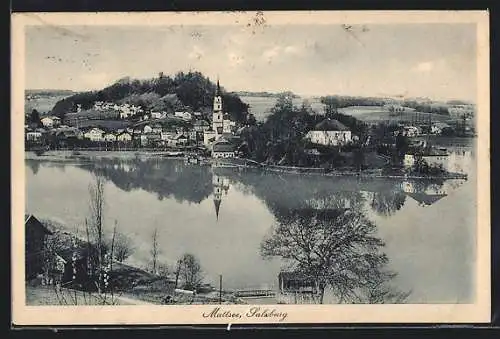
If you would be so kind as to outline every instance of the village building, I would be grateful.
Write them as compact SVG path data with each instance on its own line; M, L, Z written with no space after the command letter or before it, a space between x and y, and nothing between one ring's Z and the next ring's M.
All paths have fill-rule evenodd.
M161 124L157 123L152 126L152 133L161 133L163 129L163 128Z
M291 304L309 303L314 299L314 295L317 293L315 281L312 279L299 272L293 272L281 271L278 276L279 293L277 297L280 302Z
M52 116L48 116L50 117L45 117L40 119L41 122L43 126L47 128L51 128L59 126L61 122L61 119L58 117Z
M235 150L235 146L231 143L227 141L218 141L213 144L212 149L212 157L215 158L230 158L235 157L236 153Z
M30 279L35 277L39 274L43 273L44 267L45 250L46 236L53 234L49 229L40 222L37 218L30 214L25 214L25 256L26 278Z
M182 134L177 134L171 138L167 140L168 145L174 147L183 146L187 145L188 141L188 137L185 134L181 133Z
M310 131L306 134L306 138L310 140L312 143L317 144L328 146L339 146L347 144L353 141L353 137L350 130L344 125L338 121L334 119L327 118L321 122L316 125L314 129Z
M192 114L190 112L184 111L176 111L178 112L174 112L174 117L189 121L192 120Z
M217 135L216 132L211 129L207 129L209 130L205 130L203 136L203 143L206 147L210 147L216 140Z
M84 134L84 138L91 140L89 141L99 142L104 140L103 137L103 136L105 132L102 130L98 128L92 128Z
M111 133L108 133L104 134L104 141L109 142L115 142L117 140L117 136L113 133L109 132Z
M448 130L452 130L452 127L449 125L445 123L439 122L435 122L431 127L431 133L434 134L440 135L441 134L445 131Z
M162 119L166 117L166 112L153 112L152 110L151 115L151 119Z
M142 129L142 132L146 134L151 133L153 132L153 128L149 125L144 125Z
M41 140L43 135L42 132L34 130L35 131L29 131L25 133L25 137L26 141L37 142Z
M125 131L123 132L118 134L116 138L117 141L122 142L131 142L132 140L132 136L129 132L125 132Z
M404 129L405 135L409 137L415 137L421 134L422 132L421 128L416 126L405 126Z
M448 156L447 152L432 148L417 149L418 148L413 150L408 151L404 156L403 163L404 167L408 169L412 168L419 161L424 161L428 166L437 167L442 166L443 168L447 168Z
M204 132L210 129L210 125L207 121L203 120L198 120L193 123L193 127L195 131L200 132Z

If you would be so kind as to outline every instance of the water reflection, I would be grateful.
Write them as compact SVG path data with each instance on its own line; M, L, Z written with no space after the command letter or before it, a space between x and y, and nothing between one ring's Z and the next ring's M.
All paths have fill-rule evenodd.
M141 236L142 229L135 225L142 222L145 228L159 220L168 220L168 227L164 227L165 251L169 257L176 258L187 249L199 256L211 279L216 282L221 271L228 288L275 288L284 302L319 302L318 290L325 286L325 302L396 302L404 299L405 292L415 287L418 291L410 296L416 300L449 300L455 296L459 287L450 286L457 278L468 274L463 265L465 259L458 254L442 255L451 271L446 276L441 268L433 279L428 277L430 259L426 256L436 245L419 244L413 248L412 232L420 232L430 239L446 239L450 227L456 227L451 216L443 219L443 227L438 230L425 228L428 222L419 225L417 221L410 227L389 227L410 224L416 215L433 220L436 209L447 208L450 212L455 210L444 201L455 203L450 196L463 185L464 180L445 180L363 179L349 177L298 176L186 164L183 160L169 159L107 159L69 164L26 160L27 174L31 182L30 203L37 213L50 214L60 218L78 214L85 199L68 193L78 191L81 196L87 194L87 176L82 170L101 175L114 184L119 190L112 189L109 196L117 199L109 214L120 217L120 210L124 211L120 221L126 231L135 234L135 239L149 241L149 236ZM349 261L348 265L334 275L324 276L317 282L303 267L287 260L282 268L279 260L268 262L260 259L259 244L277 234L294 231L296 236L303 234L312 239L311 248L322 251L322 236L353 237L358 226L362 232L357 235L361 242L352 242L353 249L343 250L346 254L332 257L339 266L338 260ZM424 292L438 285L451 292L441 299L442 291L428 297ZM469 200L471 184L458 195L458 201ZM39 199L47 191L51 192L51 202L46 203ZM221 253L232 258L231 263L220 264ZM393 288L394 274L391 268L399 273L397 279L400 290ZM67 170L63 175L68 179L61 182L58 169ZM387 247L375 245L379 242L387 242ZM302 224L293 224L294 220L303 220ZM214 221L220 233L213 230ZM463 213L458 215L468 215L467 207ZM147 199L152 193L153 199Z
M408 292L399 291L390 284L396 274L388 269L389 258L381 249L386 245L376 235L377 227L359 209L317 209L306 205L300 209L275 208L276 223L261 244L261 252L264 257L279 257L286 260L288 271L280 273L280 300L286 303L324 303L325 292L330 292L337 303L401 303L407 298Z

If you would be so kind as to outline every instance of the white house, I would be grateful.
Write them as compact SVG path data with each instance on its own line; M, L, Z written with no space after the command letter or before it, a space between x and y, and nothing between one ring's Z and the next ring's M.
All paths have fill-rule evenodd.
M312 143L330 146L344 145L350 143L352 140L352 135L350 130L343 124L336 120L327 118L315 126L314 130L309 131L306 136Z
M143 133L151 133L153 132L153 128L152 127L148 125L144 125L143 129L142 130Z
M431 133L434 134L440 134L444 131L443 130L451 128L451 126L445 123L437 122L438 123L434 123L431 127Z
M154 124L152 127L152 132L154 133L158 133L158 134L162 132L163 128L161 124Z
M39 141L42 137L42 133L38 131L28 131L25 136L27 141Z
M406 135L406 136L410 137L414 137L419 135L420 133L421 135L421 130L419 127L413 126L405 126L404 128Z
M41 119L40 120L43 126L49 128L54 127L55 123L54 117L45 117Z
M121 132L123 133L118 134L116 138L117 141L122 142L128 142L132 141L132 135L130 133L126 132Z
M174 131L163 131L159 134L161 135L161 140L167 141L172 139L178 134Z
M115 134L111 133L107 133L105 134L104 135L104 141L109 142L115 142L117 140L117 136Z
M443 168L447 168L448 162L448 155L446 151L441 151L436 150L432 149L431 150L425 151L420 154L413 152L409 152L405 154L403 161L405 168L410 168L414 166L418 159L422 159L428 166L443 166Z
M166 112L151 112L151 119L162 119L166 117Z
M224 141L220 141L215 143L214 143L212 147L212 157L215 158L228 158L235 157L235 149L234 145L228 142Z
M175 117L184 119L185 120L191 120L192 118L192 114L188 112L175 112L174 115Z
M105 140L103 138L104 131L98 128L92 128L92 129L88 131L84 134L84 138L88 139L91 141L101 141Z

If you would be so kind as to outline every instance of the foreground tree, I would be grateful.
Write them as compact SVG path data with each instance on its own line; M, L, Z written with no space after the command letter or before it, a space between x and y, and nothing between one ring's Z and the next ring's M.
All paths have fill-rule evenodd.
M178 274L183 282L183 288L189 290L193 290L199 288L203 280L202 271L200 263L198 259L192 254L186 253L179 259L178 264Z
M361 303L390 302L398 298L392 296L400 296L399 303L407 297L387 284L396 275L387 269L388 257L379 250L384 246L383 241L375 236L376 226L361 213L347 209L321 209L304 208L302 209L288 210L284 209L277 214L277 223L272 230L271 234L261 243L261 253L265 258L276 257L281 257L289 263L292 270L314 282L318 297L317 302L323 303L325 289L329 288L340 302Z
M132 242L130 238L120 233L117 233L116 236L114 244L114 257L118 262L122 262L128 258L134 251L134 249L132 245Z

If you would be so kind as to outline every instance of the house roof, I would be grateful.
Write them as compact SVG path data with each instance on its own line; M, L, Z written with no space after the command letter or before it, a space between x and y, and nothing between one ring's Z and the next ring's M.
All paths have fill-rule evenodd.
M194 122L193 125L198 126L209 126L209 123L207 121L203 120L198 120Z
M349 130L345 125L338 121L334 119L327 118L322 121L315 126L314 130L323 131L347 131Z
M283 281L292 281L290 280L296 281L300 281L305 282L312 279L306 276L304 273L300 272L293 272L283 271L279 273L278 278Z
M414 199L416 201L420 204L426 206L432 205L433 204L448 195L444 194L436 194L431 195L424 193L407 193L407 195Z
M50 235L53 234L48 228L44 225L35 217L31 214L25 214L25 226L29 224L33 226L41 228L43 232Z
M446 128L451 128L451 126L445 123L441 122L435 122L437 123L432 124L436 127L441 129Z
M224 142L218 142L213 145L213 149L211 149L215 152L234 152L234 145L228 142Z
M182 138L184 139L187 137L182 134L178 134L172 138L175 140L177 140Z

